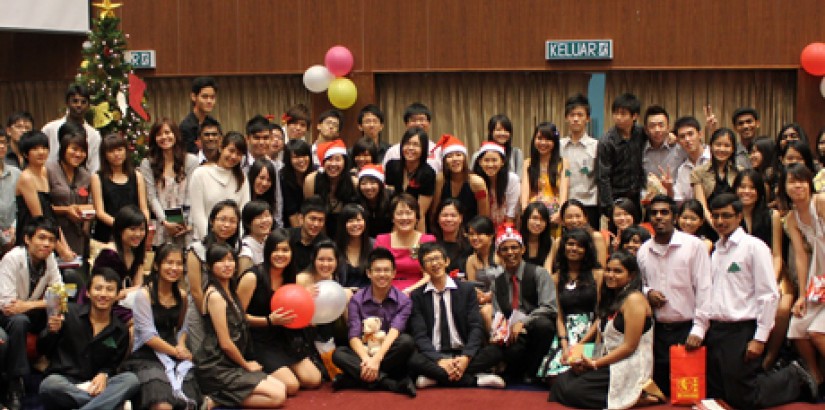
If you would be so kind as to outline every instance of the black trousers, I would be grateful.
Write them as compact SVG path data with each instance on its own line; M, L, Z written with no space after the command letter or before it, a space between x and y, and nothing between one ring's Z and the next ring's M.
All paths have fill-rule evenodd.
M710 327L706 334L704 343L707 347L707 395L711 398L721 398L735 408L750 409L772 407L795 401L799 396L802 382L791 367L786 367L777 371L766 372L762 371L762 360L758 358L745 363L744 359L748 342L752 340L756 327L756 321L730 322L711 321Z
M422 375L437 381L439 385L455 387L472 387L476 386L476 374L487 372L501 361L502 357L501 351L493 345L488 345L481 348L474 357L472 357L462 378L457 381L451 381L447 372L435 361L431 358L417 352L412 355L409 362L410 371L414 376ZM457 356L461 354L460 350L454 352L449 356Z
M380 373L379 378L384 377L389 377L395 379L400 379L408 376L408 369L407 364L414 351L414 342L411 336L407 334L400 334L391 345L384 357L379 368ZM357 381L361 381L361 359L349 346L337 347L332 356L333 363L348 376Z
M692 320L687 322L669 323L656 322L654 333L654 367L653 380L666 396L670 396L670 389L671 385L670 376L670 347L674 345L684 344L688 337L693 324Z
M590 206L585 206L584 212L587 218L590 225L594 230L598 231L601 229L600 224L601 213L599 209L598 205L594 205Z
M10 377L19 377L30 374L30 370L27 355L26 344L27 334L32 333L37 334L45 328L47 323L46 313L46 309L37 309L26 313L9 316L0 313L0 324L6 332L8 339L8 346L6 354L5 368L6 374Z
M532 320L525 327L526 333L520 334L512 345L504 346L494 345L501 353L504 360L507 364L507 376L513 378L519 378L523 376L534 378L544 356L548 351L556 332L555 321L544 317L540 317Z

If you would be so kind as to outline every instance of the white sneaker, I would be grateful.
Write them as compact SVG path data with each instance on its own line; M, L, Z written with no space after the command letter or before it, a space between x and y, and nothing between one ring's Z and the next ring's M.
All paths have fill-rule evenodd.
M429 378L425 376L418 376L415 384L417 389L422 389L433 386L437 384L437 381L433 379Z
M504 380L499 376L495 374L477 374L477 387L500 388L505 388L506 384Z

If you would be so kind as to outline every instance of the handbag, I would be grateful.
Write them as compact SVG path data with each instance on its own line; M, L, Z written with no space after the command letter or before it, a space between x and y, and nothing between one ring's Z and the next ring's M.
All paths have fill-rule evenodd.
M706 394L706 347L703 346L696 350L688 351L684 345L675 345L670 347L671 397L671 404L676 405L692 405L704 399Z

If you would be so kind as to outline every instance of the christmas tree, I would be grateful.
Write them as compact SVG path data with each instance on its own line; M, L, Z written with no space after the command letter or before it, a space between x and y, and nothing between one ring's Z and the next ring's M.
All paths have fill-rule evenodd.
M83 58L76 77L77 82L88 87L91 94L90 101L91 107L88 120L103 136L113 133L119 134L127 138L133 158L137 163L144 156L149 116L146 111L146 101L144 95L145 83L136 76L125 55L127 36L119 29L120 21L113 11L122 5L106 0L92 4L101 10L99 18L92 18L92 30L82 47Z

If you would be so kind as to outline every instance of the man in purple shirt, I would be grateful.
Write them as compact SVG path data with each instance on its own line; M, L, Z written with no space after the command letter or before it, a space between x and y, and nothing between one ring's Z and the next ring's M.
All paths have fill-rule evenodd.
M332 357L334 364L342 370L343 374L336 377L333 383L333 390L357 387L363 387L373 390L386 390L415 397L416 389L407 372L407 363L414 350L414 341L410 335L403 333L412 310L412 303L408 296L391 285L395 276L395 261L391 251L380 247L371 251L368 257L367 275L370 279L371 285L356 292L350 300L348 307L349 346L336 349ZM378 351L371 355L361 338L364 320L370 317L378 317L381 321L381 329L387 334Z

